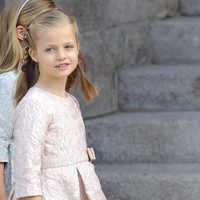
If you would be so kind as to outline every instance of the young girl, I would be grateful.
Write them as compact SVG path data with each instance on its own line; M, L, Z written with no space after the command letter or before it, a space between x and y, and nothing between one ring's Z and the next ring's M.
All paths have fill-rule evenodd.
M6 196L4 182L4 170L6 166L6 190L8 194L11 187L11 171L10 160L12 160L12 124L13 112L15 108L13 102L13 98L15 90L16 81L18 74L18 70L21 65L23 57L23 39L26 28L33 18L42 13L56 8L55 3L51 0L16 0L9 4L3 11L0 17L0 200L6 200Z
M74 19L58 10L54 10L42 14L36 17L27 28L27 33L25 37L26 46L26 55L18 83L16 94L16 100L18 104L15 115L14 124L14 149L15 153L14 170L14 190L13 199L38 200L104 200L106 199L103 193L93 165L90 161L92 151L87 152L84 124L78 102L69 92L72 87L80 83L82 91L86 99L93 99L97 94L96 87L87 81L85 73L85 63L80 53L77 27Z

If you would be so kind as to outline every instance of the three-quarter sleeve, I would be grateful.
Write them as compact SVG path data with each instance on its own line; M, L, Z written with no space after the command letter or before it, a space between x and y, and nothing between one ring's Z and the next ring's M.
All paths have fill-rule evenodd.
M15 107L14 104L14 99L13 99L15 88L17 75L13 72L8 72L10 73L1 74L0 79L0 162L8 162L9 160L9 146L11 142L12 138L13 128L12 121L13 123L13 116Z
M48 125L48 117L47 110L45 110L45 105L35 99L28 98L22 100L18 106L15 114L14 127L14 174L15 194L16 198L28 196L33 196L42 195L41 172L41 160L44 143L47 129Z

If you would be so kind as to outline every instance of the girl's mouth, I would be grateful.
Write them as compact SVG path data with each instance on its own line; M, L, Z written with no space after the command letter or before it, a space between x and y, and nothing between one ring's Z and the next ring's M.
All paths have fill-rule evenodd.
M70 64L64 63L65 64L61 64L55 67L61 70L63 70L69 67L67 66Z

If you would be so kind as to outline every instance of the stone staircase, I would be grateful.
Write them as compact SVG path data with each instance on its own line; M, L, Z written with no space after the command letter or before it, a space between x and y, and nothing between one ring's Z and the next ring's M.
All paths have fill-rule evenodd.
M152 47L148 50L152 58L152 62L143 66L133 66L119 70L118 77L118 95L119 111L108 115L92 119L85 120L88 139L88 143L93 145L96 151L97 157L96 170L100 178L104 192L109 200L199 200L200 196L200 87L200 18L195 16L200 13L200 2L197 0L180 0L180 16L160 21L155 21L149 25L149 39Z

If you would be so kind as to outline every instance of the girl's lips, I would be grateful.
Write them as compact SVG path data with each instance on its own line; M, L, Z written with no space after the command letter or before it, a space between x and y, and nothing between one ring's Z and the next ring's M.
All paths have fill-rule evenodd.
M61 64L57 66L55 67L59 69L64 69L68 67L69 64L65 63L63 64Z

